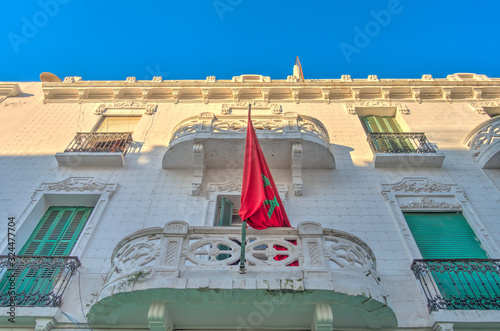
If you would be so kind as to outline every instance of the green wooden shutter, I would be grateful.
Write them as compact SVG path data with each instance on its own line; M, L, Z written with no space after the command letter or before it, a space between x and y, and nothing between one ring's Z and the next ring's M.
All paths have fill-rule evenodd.
M369 116L364 117L360 117L363 121L368 132L373 133L383 133L398 132L402 132L400 127L395 118L393 117Z
M233 203L228 199L224 197L222 197L221 206L221 208L219 220L219 226L231 226L232 224L233 207Z
M93 208L85 207L50 207L40 221L30 237L19 253L19 255L38 256L68 256L73 248ZM14 268L14 274L17 275L16 292L18 295L16 303L21 305L24 299L33 295L39 296L41 298L49 294L53 287L59 268L53 268L49 266L36 267L21 269ZM7 280L4 276L0 283L0 288L3 293L6 289ZM43 306L43 300L38 304Z
M231 226L232 224L233 204L230 200L225 198L226 197L222 197L221 202L221 207L219 219L219 226ZM218 260L224 260L230 257L230 255L228 254L220 254L215 258ZM230 247L221 244L217 246L220 250L230 250Z
M413 236L424 259L435 259L488 258L488 257L467 221L461 213L404 213L405 218L409 226ZM485 281L485 276L478 273L461 272L458 270L430 270L435 282L443 298L452 302L468 296L475 297L480 293L488 297L495 292L495 283L498 279L491 282Z
M404 213L404 216L415 240L424 259L445 258L488 258L488 257L467 221L461 213Z
M93 208L85 207L50 207L42 218L37 227L18 255L58 256L62 256L69 255L77 240Z

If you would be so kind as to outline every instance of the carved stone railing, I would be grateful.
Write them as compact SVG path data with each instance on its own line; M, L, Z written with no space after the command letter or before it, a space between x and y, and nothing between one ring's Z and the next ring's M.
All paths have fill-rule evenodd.
M266 115L264 116L254 115L252 121L257 134L262 133L268 133L286 136L292 134L302 134L311 136L320 140L327 145L329 144L329 138L327 130L320 121L312 117L300 115L293 113L285 113L281 115ZM241 134L246 132L247 124L247 116L224 115L216 116L212 113L202 113L198 116L188 118L177 125L170 140L170 145L182 137L194 135L200 136L214 134Z
M77 257L33 256L17 256L14 258L10 256L0 256L0 292L0 306L28 306L51 307L57 307L61 306L63 295L72 277L80 265L80 261Z
M344 232L330 229L323 229L318 223L306 222L299 224L297 229L287 228L268 229L263 231L248 229L245 252L246 274L239 274L239 263L241 251L241 227L189 227L187 223L180 221L168 222L164 228L153 228L141 230L123 239L116 247L112 255L111 262L112 267L107 275L104 287L98 298L99 301L116 293L132 291L136 282L143 288L176 288L180 285L179 279L187 279L186 288L202 281L209 287L217 288L223 282L234 288L238 288L232 278L252 280L261 279L256 286L266 288L268 280L282 279L282 287L288 286L293 290L325 290L338 291L352 295L367 295L385 303L384 292L380 285L376 270L376 261L373 253L366 243L354 236Z
M427 139L424 133L415 133L411 132L409 133L368 133L368 141L374 153L436 153L435 149Z
M475 127L467 136L463 141L464 144L469 147L475 160L479 163L482 168L500 168L500 116L497 116L482 123Z
M433 260L415 260L412 265L412 269L424 292L428 303L429 311L446 310L500 310L500 260L486 259L435 259Z
M128 132L114 132L110 133L92 132L78 132L75 137L68 146L64 152L69 153L87 152L88 153L125 153L127 148L133 140L132 138L132 134Z

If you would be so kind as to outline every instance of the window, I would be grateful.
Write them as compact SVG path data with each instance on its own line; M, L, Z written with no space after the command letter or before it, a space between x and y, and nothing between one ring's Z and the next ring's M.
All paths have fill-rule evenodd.
M141 118L140 114L139 116L104 116L95 128L93 132L104 132L108 133L115 132L128 132L133 133L138 123Z
M413 152L415 149L410 140L411 139L406 138L400 126L394 117L384 116L371 116L360 117L364 128L371 138L371 141L374 146L376 151L387 152ZM386 135L382 134L386 132Z
M417 212L403 212L404 216L421 254L424 259L480 258L488 258L478 239L465 218L460 212L421 213Z
M92 207L50 207L40 221L28 240L19 252L17 262L20 258L24 262L15 267L11 274L16 276L16 305L27 306L43 306L52 305L55 296L52 292L56 286L59 292L67 284L67 280L61 280L61 275L68 272L67 266L63 259L55 259L51 257L68 257L79 237L93 209ZM7 275L5 275L0 282L1 305L8 301L8 297L3 295L7 292L9 288ZM38 259L22 258L22 256L41 257Z
M500 277L497 273L489 271L488 263L482 262L489 257L465 218L460 212L424 213L405 212L404 216L406 220L420 252L428 267L429 272L441 296L435 301L439 302L439 308L452 309L485 309L483 303L489 301L498 291L498 284Z
M241 227L242 222L239 213L240 199L240 195L234 196L218 196L217 211L215 225L220 226L237 226Z

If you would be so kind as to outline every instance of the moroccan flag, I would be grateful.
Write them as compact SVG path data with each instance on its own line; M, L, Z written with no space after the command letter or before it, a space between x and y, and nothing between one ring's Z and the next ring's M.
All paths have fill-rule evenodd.
M275 184L257 139L251 120L250 108L249 107L244 163L242 186L241 203L239 214L242 220L247 220L247 222L253 229L264 229L270 227L291 227Z

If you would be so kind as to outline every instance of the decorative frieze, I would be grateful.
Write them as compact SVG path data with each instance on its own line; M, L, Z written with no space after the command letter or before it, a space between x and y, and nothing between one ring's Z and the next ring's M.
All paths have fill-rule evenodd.
M157 111L158 104L147 103L141 102L126 101L122 102L117 102L113 103L101 104L94 110L94 115L101 115L105 113L107 109L144 109L144 114L152 115Z
M347 113L351 115L357 115L356 108L396 108L397 111L404 115L408 115L410 112L409 108L406 105L398 103L393 103L389 101L373 100L360 102L352 103L348 103L344 104L344 108Z

